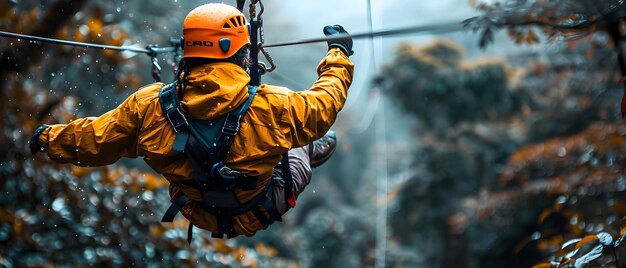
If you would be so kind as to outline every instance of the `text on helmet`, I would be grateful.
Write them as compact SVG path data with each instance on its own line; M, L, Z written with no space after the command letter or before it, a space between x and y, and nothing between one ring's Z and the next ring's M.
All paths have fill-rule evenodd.
M186 40L185 45L189 47L198 46L205 46L210 47L214 46L214 43L210 41L187 41Z

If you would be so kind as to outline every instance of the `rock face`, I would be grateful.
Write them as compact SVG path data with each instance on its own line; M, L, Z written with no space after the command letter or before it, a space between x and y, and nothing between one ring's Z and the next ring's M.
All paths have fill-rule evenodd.
M403 45L398 49L397 58L384 69L377 79L378 85L406 111L418 119L414 138L417 145L413 157L413 175L398 188L395 213L389 217L393 240L399 248L408 248L420 253L421 258L403 259L398 266L460 267L527 267L538 262L551 253L548 249L521 243L535 233L534 242L542 229L537 223L540 214L554 203L559 195L570 197L587 188L585 183L571 177L583 167L589 173L599 172L602 167L576 163L590 150L599 158L608 160L614 175L604 178L613 183L618 183L617 171L622 163L623 142L612 142L606 150L608 139L619 139L622 126L609 124L590 125L597 121L611 122L618 119L619 91L614 90L612 64L577 67L578 51L563 52L568 59L561 64L533 61L526 57L509 58L507 63L503 60L481 60L462 62L462 49L450 41L440 41L425 47ZM563 60L561 56L546 54L543 58ZM606 148L601 154L596 151L598 147ZM562 182L551 181L560 178Z

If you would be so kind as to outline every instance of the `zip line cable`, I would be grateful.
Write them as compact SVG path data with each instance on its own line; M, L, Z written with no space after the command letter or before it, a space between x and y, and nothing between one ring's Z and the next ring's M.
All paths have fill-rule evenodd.
M386 30L372 31L361 33L352 34L348 35L353 39L359 39L379 37L403 35L425 33L438 34L462 31L466 29L464 23L460 22L453 22L451 23L446 23L427 25L415 26ZM325 42L340 39L348 36L338 35L339 36L334 36L302 39L293 41L280 42L265 44L262 46L266 48L289 46L314 43Z
M43 37L0 31L0 37L29 40L39 42L80 47L107 49L118 51L129 51L137 53L143 53L147 54L176 52L179 48L178 46L158 47L150 46L150 48L142 48L127 46L117 46L83 42L65 40ZM386 30L372 31L349 35L353 39L359 39L379 37L426 33L437 34L461 31L466 29L463 23L459 22L446 23L408 27ZM331 41L345 37L340 35L338 36L313 38L309 38L292 41L280 42L265 44L261 47L268 48L298 45Z
M17 39L22 39L40 42L55 44L74 46L80 47L93 48L97 48L114 50L119 51L129 51L139 53L149 53L150 51L146 49L139 48L133 47L126 47L106 45L73 41L55 39L28 35L8 32L0 31L0 36L5 37Z

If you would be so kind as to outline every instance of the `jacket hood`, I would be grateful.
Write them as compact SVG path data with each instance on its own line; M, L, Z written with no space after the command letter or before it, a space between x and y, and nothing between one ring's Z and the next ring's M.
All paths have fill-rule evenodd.
M191 69L190 73L185 80L187 84L180 106L191 118L204 120L222 117L242 104L246 101L248 97L247 86L250 80L249 75L239 66L231 63L223 62L202 65Z

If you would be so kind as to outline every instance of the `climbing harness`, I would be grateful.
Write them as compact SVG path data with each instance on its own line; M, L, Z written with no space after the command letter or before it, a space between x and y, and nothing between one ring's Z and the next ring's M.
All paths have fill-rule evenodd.
M172 222L174 218L186 203L193 202L206 211L216 216L218 228L211 236L232 238L238 235L233 228L233 217L251 211L265 227L276 221L281 221L281 217L278 213L272 199L271 179L265 186L262 192L246 203L240 203L235 194L234 190L238 189L244 191L255 190L258 178L254 176L248 176L238 171L230 169L223 161L226 154L239 130L241 119L248 109L259 87L253 86L248 87L248 98L246 102L223 117L210 120L199 120L187 117L180 108L176 82L163 87L159 93L159 101L163 111L176 134L172 150L185 154L192 165L193 175L189 180L181 181L183 185L199 190L201 194L201 201L192 200L176 187L172 186L171 199L172 203L162 218L162 222ZM191 243L193 225L190 221L188 233L188 242ZM265 216L260 206L269 213L270 217Z

